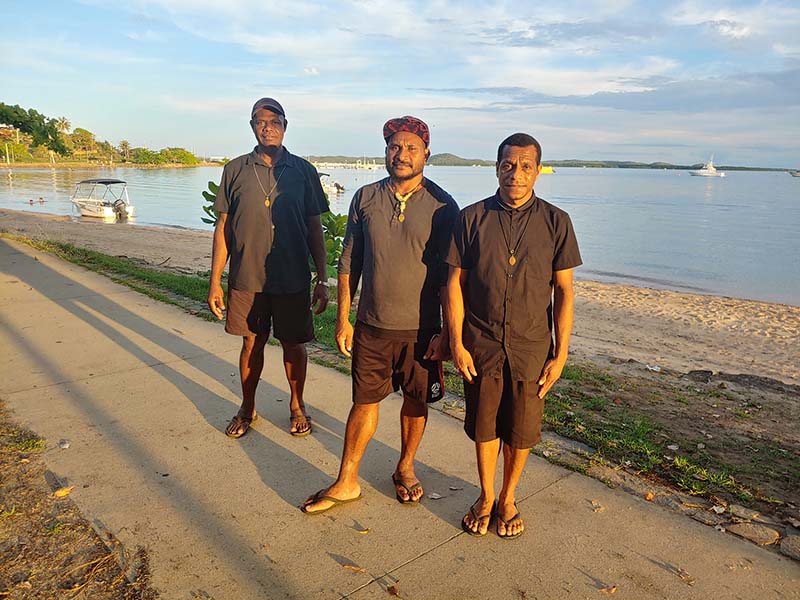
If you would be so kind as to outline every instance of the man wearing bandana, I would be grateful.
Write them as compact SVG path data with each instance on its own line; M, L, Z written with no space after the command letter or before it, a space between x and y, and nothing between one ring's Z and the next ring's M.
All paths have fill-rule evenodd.
M444 259L459 210L451 196L422 174L429 155L429 128L416 117L406 116L390 120L384 125L385 162L389 177L359 189L352 200L343 250L338 269L338 309L336 339L340 352L352 358L353 405L347 422L342 459L338 477L333 484L308 498L301 508L308 514L320 513L362 497L358 476L360 463L377 426L380 401L393 391L403 390L403 402L401 413L401 456L391 477L398 502L405 504L417 504L423 496L422 485L415 475L414 461L427 421L427 403L440 399L443 394L441 363L449 354L448 334L442 330L441 307L447 271ZM349 312L360 280L362 284L355 327L349 322Z

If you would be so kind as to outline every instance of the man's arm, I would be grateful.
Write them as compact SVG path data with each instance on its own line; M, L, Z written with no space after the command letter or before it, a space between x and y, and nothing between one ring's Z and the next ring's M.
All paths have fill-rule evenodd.
M218 216L214 231L212 249L212 265L207 303L211 311L220 321L223 317L222 311L225 310L224 297L224 293L221 284L221 277L229 255L226 234L227 213L221 212Z
M546 362L539 380L539 388L538 397L543 398L559 378L566 363L573 321L574 300L573 277L573 269L565 269L554 272L553 315L555 334L555 356Z
M321 314L326 309L329 299L328 294L327 279L327 257L322 224L320 215L313 215L308 218L309 241L308 242L310 252L315 265L317 276L317 282L314 288L312 296L312 307L317 305L314 314Z
M466 349L463 344L462 334L465 311L463 288L466 282L467 271L458 267L450 266L448 273L445 316L449 327L450 348L454 365L466 380L471 383L477 374L471 354Z

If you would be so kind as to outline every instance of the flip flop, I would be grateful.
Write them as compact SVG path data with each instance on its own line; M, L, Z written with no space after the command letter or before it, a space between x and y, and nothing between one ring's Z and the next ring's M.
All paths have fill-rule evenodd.
M391 477L392 481L395 486L400 486L405 489L408 495L408 499L404 499L396 490L396 498L401 504L410 505L414 505L419 504L421 497L415 500L411 499L412 493L414 490L422 488L421 483L418 482L409 487L404 483L400 477L399 478L394 472Z
M254 413L252 418L244 417L241 416L237 413L231 420L225 430L225 434L229 437L236 439L240 438L248 432L253 422L257 420L257 414ZM243 426L245 427L241 431L237 431ZM233 433L228 432L233 429Z
M331 509L337 506L357 501L362 498L361 492L357 497L350 499L341 499L325 494L326 489L321 489L306 500L304 504L299 509L306 514L312 515L326 512ZM312 511L307 510L308 505L315 503L320 501L327 501L333 503L328 508Z
M501 521L508 530L510 523L517 519L522 518L518 510L510 519L506 520L499 516L499 510L497 512L498 525ZM502 535L499 533L499 529L495 529L497 534L501 539L513 539L517 538L524 533L525 529L523 529L514 534L510 534ZM514 504L515 510L516 508L516 504Z
M478 522L478 531L474 531L466 525L464 518L462 518L461 525L463 531L474 537L484 537L488 532L488 522L487 525L487 531L480 533L480 526L484 520L490 520L495 513L497 503L495 500L489 513L485 515L478 516L475 511L475 504L470 506L469 513L473 520Z
M304 437L312 433L311 418L304 414L303 415L290 416L290 424L294 424L294 423L303 419L308 423L308 429L301 431L291 431L291 426L289 432L292 436L297 437Z

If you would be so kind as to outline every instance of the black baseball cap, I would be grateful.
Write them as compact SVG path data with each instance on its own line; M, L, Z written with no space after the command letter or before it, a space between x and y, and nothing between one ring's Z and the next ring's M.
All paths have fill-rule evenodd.
M265 97L258 100L253 106L251 113L251 118L253 118L258 110L264 108L285 117L285 112L279 102L272 98Z

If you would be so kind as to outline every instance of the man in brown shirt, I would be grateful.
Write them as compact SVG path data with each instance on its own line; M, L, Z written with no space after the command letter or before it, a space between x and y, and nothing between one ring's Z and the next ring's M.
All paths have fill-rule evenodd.
M425 428L428 402L438 400L444 394L440 360L448 353L447 333L440 334L441 322L440 306L448 269L443 260L449 246L453 225L458 216L458 207L448 193L422 175L429 153L429 132L426 124L412 116L389 120L384 127L386 167L390 177L359 189L353 198L339 267L336 339L341 353L352 357L353 403L347 423L340 471L336 481L329 487L314 494L304 504L301 510L310 514L323 512L335 506L362 497L357 473L368 443L376 431L380 401L394 390L403 389L403 405L401 411L401 456L391 478L397 500L404 504L418 504L424 492L414 470L414 458ZM355 328L349 323L349 312L359 281L363 280Z
M289 432L296 437L311 434L311 422L305 410L303 395L307 364L305 344L313 338L313 324L310 305L317 305L316 314L324 311L328 301L326 254L320 214L329 210L316 170L310 163L290 153L282 144L287 124L283 107L273 98L262 98L256 102L251 112L250 125L258 143L252 152L233 159L225 165L214 207L220 213L214 232L208 305L217 318L222 319L225 308L220 278L230 255L226 332L243 338L239 362L242 396L242 405L225 430L229 437L238 438L245 434L256 417L255 396L264 361L264 348L271 330L282 346L285 371L291 392ZM309 251L317 272L316 285L310 295Z
M535 195L533 186L541 170L541 147L533 137L518 132L499 145L496 169L499 185L496 194L462 210L446 261L450 266L447 288L447 312L454 365L464 377L466 406L465 432L475 442L481 493L462 521L462 528L471 535L486 535L492 515L497 517L497 535L506 539L518 537L525 528L515 503L515 491L531 447L540 441L544 397L565 366L573 318L573 268L582 263L569 215ZM495 501L494 476L501 445L503 454L503 485Z

